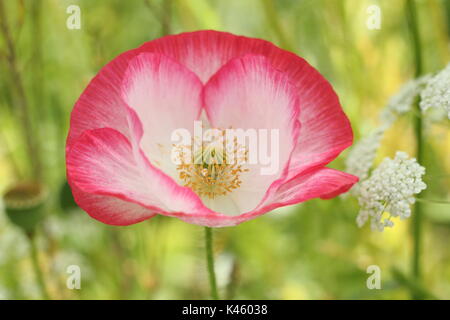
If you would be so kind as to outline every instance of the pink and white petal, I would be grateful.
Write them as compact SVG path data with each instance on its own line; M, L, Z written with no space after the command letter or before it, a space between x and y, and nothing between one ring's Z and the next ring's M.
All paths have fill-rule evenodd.
M143 130L143 135L139 145L153 164L157 165L167 173L164 167L170 165L172 174L174 173L174 165L170 158L172 147L171 134L177 129L183 128L192 131L195 121L199 118L202 106L201 95L203 85L196 75L175 61L160 54L146 53L141 53L130 61L122 83L122 97L130 109L136 112L137 116L141 122Z
M212 75L231 59L238 56L235 43L237 37L231 34L209 30L205 31L200 31L183 33L176 35L169 35L143 44L141 48L150 52L156 52L171 57L184 65L198 75L202 82L206 83Z
M153 205L153 211L164 206L154 194L147 192L148 185L142 175L141 165L136 160L132 151L131 145L124 135L113 129L107 128L85 131L81 137L74 142L68 154L67 161L67 170L70 181L78 188L85 192L104 195L112 195L120 197L126 200L132 199L141 204L149 205Z
M73 183L71 186L74 198L77 204L93 218L106 224L121 226L131 225L154 217L156 213L140 205L131 202L125 201L119 198L112 196L107 196L84 192L78 189Z
M297 145L292 155L289 172L289 178L310 170L316 167L321 167L327 164L336 158L339 154L353 143L353 134L350 122L341 107L337 96L328 82L314 69L310 69L299 76L297 80L299 85L310 89L299 92L299 96L302 103L302 110L300 118L301 127Z
M342 193L347 192L354 184L358 182L358 177L341 171L325 167L323 167L316 170L311 171L307 173L301 174L282 184L279 188L267 202L269 207L275 204L279 207L280 205L284 206L306 201L315 198L329 199L337 196Z
M204 89L204 102L206 113L213 127L225 128L260 129L283 129L287 136L291 136L296 118L299 112L299 103L296 88L285 74L275 69L264 56L247 55L232 60L222 68L209 80ZM288 125L288 129L284 129L282 125Z
M297 92L302 106L302 111L299 115L301 130L297 146L292 157L291 171L289 175L291 178L312 168L326 165L334 159L346 148L352 144L353 134L349 121L342 109L337 96L330 84L321 74L300 57L292 53L279 48L268 41L240 36L218 31L207 30L167 36L144 44L141 49L164 54L173 58L197 74L202 81L206 83L220 68L234 58L249 54L264 55L275 68L286 73L297 88Z
M204 91L204 105L210 123L212 127L224 129L229 128L253 132L254 144L249 141L246 145L249 155L248 163L244 166L250 171L242 173L242 185L227 196L235 205L239 209L232 212L218 211L231 215L237 215L254 209L264 197L271 184L282 176L288 164L291 153L296 143L298 131L298 123L299 103L295 87L286 75L272 67L265 57L261 56L248 55L244 57L233 59L215 74L205 86ZM269 171L269 163L262 164L261 152L268 153L269 150L272 157L267 159L275 166Z
M128 65L128 61L136 55L137 50L132 50L121 54L101 69L97 75L92 79L77 101L71 114L70 127L69 133L67 139L67 149L70 149L71 144L85 131L100 128L107 127L114 128L129 138L129 130L123 101L121 97L121 85L123 76Z
M136 204L148 209L152 212L164 214L172 212L185 212L192 215L212 212L204 207L199 198L190 189L179 186L169 177L151 165L147 160L142 152L138 153L140 158L136 158L136 153L127 138L116 130L108 128L87 131L78 139L74 142L67 156L67 173L71 186L85 193L103 196L112 196L124 201Z
M150 120L148 126L154 126L151 132L157 138L158 129L165 124L179 127L184 126L193 127L193 119L197 119L201 109L200 96L202 85L196 75L172 59L153 53L149 53L140 47L126 52L118 56L104 67L100 71L91 81L77 101L72 112L70 128L67 140L67 149L86 130L108 127L115 129L131 139L130 129L127 117L129 107L135 108L133 104L127 105L130 97L135 103L139 93L143 93L142 98L148 98L147 106L151 107L147 114L155 110L153 117L145 119L144 123ZM132 86L140 80L144 80L140 86ZM130 96L125 92L130 89ZM178 120L183 120L180 124ZM143 113L138 112L139 116Z
M280 207L292 205L310 200L315 198L328 199L335 197L340 194L346 192L358 181L358 177L333 169L323 167L297 176L289 181L283 183L275 192L270 194L255 210L237 217L237 222L240 223L253 219L261 215Z
M355 176L333 169L324 167L298 176L284 184L268 199L257 208L250 212L236 216L218 215L220 214L212 215L208 214L204 215L174 215L188 223L199 224L214 227L220 227L233 226L248 221L273 210L279 207L291 205L299 203L316 198L329 199L347 191L359 180Z

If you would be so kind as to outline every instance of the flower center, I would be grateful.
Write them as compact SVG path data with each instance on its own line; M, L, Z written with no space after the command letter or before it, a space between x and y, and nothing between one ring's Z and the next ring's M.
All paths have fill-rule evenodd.
M184 186L188 187L201 197L206 197L213 199L218 196L222 196L227 194L240 187L241 183L241 174L249 171L242 166L247 160L248 150L238 143L235 137L229 144L224 138L224 130L218 130L219 134L206 142L204 141L199 142L194 139L192 145L188 146L178 146L178 161L177 170Z

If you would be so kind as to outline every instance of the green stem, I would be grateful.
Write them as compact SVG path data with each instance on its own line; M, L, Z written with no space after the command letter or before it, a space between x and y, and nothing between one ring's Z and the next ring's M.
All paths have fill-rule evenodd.
M393 277L397 282L403 286L407 287L410 291L414 293L415 296L419 296L425 299L435 300L439 300L438 299L434 294L430 292L420 284L415 282L414 281L414 280L409 278L398 269L394 267L391 271Z
M42 271L39 264L38 253L36 241L35 237L33 233L29 234L28 235L31 251L31 255L33 266L35 273L36 279L40 288L43 300L44 299L49 301L49 297L46 285L44 279Z
M420 201L415 203L414 210L412 233L413 233L413 246L412 269L412 273L417 282L420 283L421 275L421 255L422 247L421 249L422 226L423 215L422 210L422 204ZM415 0L407 0L406 7L406 12L411 32L413 49L414 50L415 72L416 78L421 76L423 71L421 43L416 5ZM421 116L420 103L420 96L416 99L415 108L417 113L414 124L415 130L417 153L416 157L418 162L423 165L424 155L423 125Z
M415 0L407 0L406 8L407 12L406 12L410 28L414 53L415 70L415 74L416 78L421 76L423 71L422 55L421 44L421 40L419 30L419 26L416 5Z
M413 275L418 281L421 277L421 263L420 259L421 255L421 248L422 226L423 215L422 208L423 202L417 201L414 206L413 226L414 246L412 266ZM418 116L415 123L415 127L417 146L417 161L421 164L423 164L423 137L422 122ZM419 105L419 102L416 103Z
M170 0L165 0L163 3L163 7L161 17L161 26L162 34L163 36L167 35L171 33L171 18L172 12L171 14L172 5L172 1Z
M36 133L33 128L30 113L29 102L26 93L22 76L21 70L19 67L16 47L8 24L6 20L7 15L3 0L0 0L0 34L4 39L6 50L6 58L9 69L11 75L11 79L14 84L16 94L15 97L15 106L17 107L19 114L19 119L23 128L24 136L28 154L33 172L32 171L33 178L39 181L41 178L41 169L42 167L38 152L38 142L36 137Z
M214 266L213 244L213 240L212 229L213 228L205 227L205 244L207 264L209 279L211 290L211 296L213 300L218 300L219 298L217 288L215 271Z

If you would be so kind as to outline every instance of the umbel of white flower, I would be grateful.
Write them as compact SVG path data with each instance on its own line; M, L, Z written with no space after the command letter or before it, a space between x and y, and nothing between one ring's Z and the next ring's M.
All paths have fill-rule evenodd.
M418 194L423 190L427 188L421 177L425 174L425 168L418 164L415 158L409 158L405 152L397 152L394 159L389 158L385 158L379 166L375 169L370 177L361 183L360 187L358 200L361 208L357 220L358 227L361 227L370 219L371 226L372 230L383 231L385 227L393 227L392 217L398 217L405 219L411 216L411 206L415 201L414 195Z
M406 113L411 110L416 98L421 92L425 87L431 76L426 75L419 78L410 80L404 84L396 94L389 99L388 103L385 108L382 112L380 116L383 125L387 128L396 120L398 116Z
M447 114L447 116L450 120L450 64L448 64L447 67L430 79L429 79L425 88L421 93L421 97L420 108L424 111L430 108L438 108L443 109Z
M346 159L346 172L358 176L360 181L365 180L368 176L371 168L375 159L377 151L380 145L380 142L384 132L382 129L378 129L359 140L351 149ZM355 195L359 193L360 183L356 183L350 191L351 194Z

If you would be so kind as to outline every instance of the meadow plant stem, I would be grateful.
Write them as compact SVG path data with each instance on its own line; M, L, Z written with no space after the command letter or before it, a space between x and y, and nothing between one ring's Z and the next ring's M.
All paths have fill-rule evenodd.
M418 201L414 204L413 225L412 229L413 237L413 245L412 272L413 276L418 283L420 283L421 277L421 266L422 222L423 218L422 207L422 202ZM416 5L415 0L407 0L406 7L406 12L411 32L415 64L415 77L417 78L421 76L423 72L422 56L421 43ZM414 124L416 143L417 153L416 157L418 162L423 166L424 153L423 126L420 107L420 95L417 99L414 107L417 113Z
M171 33L171 26L172 6L172 0L166 0L163 2L163 6L161 20L161 31L163 36L165 36Z
M205 248L206 252L207 266L211 291L211 296L213 300L218 300L219 298L217 288L215 270L214 266L213 243L213 232L212 228L206 227L205 228Z
M398 269L394 267L391 271L391 273L394 279L399 283L408 288L412 293L413 291L415 296L419 296L425 299L435 300L439 300L439 298L434 295L434 294L430 292L420 284L416 283L413 279L408 278L408 276L403 273Z
M37 245L36 243L36 239L34 233L32 233L28 234L31 252L31 256L36 279L40 288L43 300L44 299L49 301L49 297L46 285L44 279L42 271L39 264L38 253Z
M0 0L0 33L4 39L6 50L6 58L8 67L11 75L11 79L16 89L16 94L15 107L17 107L25 138L25 142L27 147L28 157L31 163L33 178L39 181L41 177L41 165L38 153L38 146L36 138L36 134L33 129L30 114L29 104L25 90L21 72L17 60L17 53L15 44L8 24L6 20L7 16L5 8L4 1Z
M423 202L417 201L414 206L413 225L413 234L414 240L412 268L413 276L419 281L421 277L421 248L422 226L423 215L422 210ZM423 165L423 137L422 120L418 116L415 121L416 144L417 148L417 161ZM419 101L415 104L419 105Z

